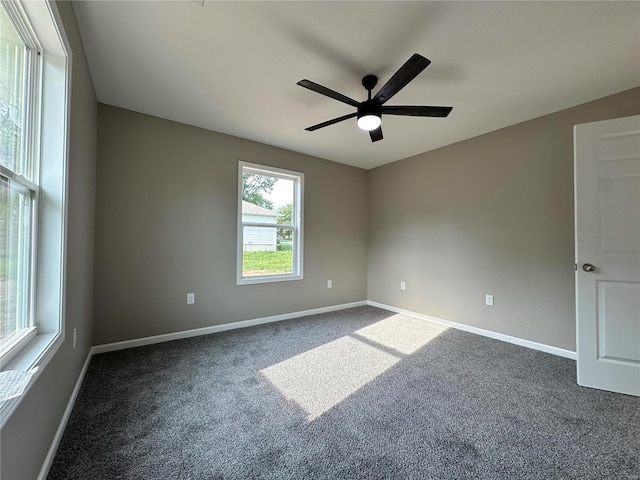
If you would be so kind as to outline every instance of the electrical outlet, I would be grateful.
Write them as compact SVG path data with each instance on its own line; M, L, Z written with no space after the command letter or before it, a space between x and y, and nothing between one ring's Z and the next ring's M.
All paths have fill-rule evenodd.
M186 299L186 303L190 305L193 304L195 304L195 293L187 293Z
M327 287L328 289L332 288L332 280L328 280L327 283Z
M489 294L488 293L485 297L485 304L489 306L493 306L494 304L494 296Z
M400 288L402 291L406 290L406 285L404 281L401 281L400 284Z
M76 348L77 342L77 327L74 327L73 332L73 348Z

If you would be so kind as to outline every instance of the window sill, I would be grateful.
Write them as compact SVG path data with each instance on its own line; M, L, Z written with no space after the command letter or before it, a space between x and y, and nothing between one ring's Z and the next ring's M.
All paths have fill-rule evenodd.
M35 370L24 390L20 396L5 401L0 404L0 428L2 428L36 380L61 345L64 339L63 335L57 333L39 334L8 362L2 364L2 371L7 370L28 371Z
M237 281L237 285L247 285L278 282L300 280L304 279L302 275L296 275L288 274L286 275L275 275L255 277L251 277L239 278Z

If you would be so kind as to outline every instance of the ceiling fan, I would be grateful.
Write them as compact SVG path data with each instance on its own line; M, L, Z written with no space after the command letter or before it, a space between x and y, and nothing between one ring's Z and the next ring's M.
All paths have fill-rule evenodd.
M372 98L371 90L376 86L378 79L376 75L366 75L362 80L362 84L368 92L368 99L360 103L351 98L311 81L303 79L296 84L357 108L356 112L326 121L306 128L307 131L313 131L357 116L358 128L369 131L372 143L383 139L381 124L381 114L394 115L430 117L447 117L451 111L453 107L431 106L385 106L384 104L409 83L431 63L428 59L416 53L402 66Z

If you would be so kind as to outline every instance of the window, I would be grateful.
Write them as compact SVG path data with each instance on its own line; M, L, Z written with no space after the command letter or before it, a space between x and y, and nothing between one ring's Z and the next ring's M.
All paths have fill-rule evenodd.
M6 370L23 371L21 387L27 389L42 371L64 340L64 288L65 270L67 153L69 98L69 83L71 68L70 49L55 2L41 1L0 1L0 374L5 378L14 378ZM0 400L0 426L4 425L23 397L19 396Z
M38 55L35 43L26 30L21 31L5 5L0 4L0 358L6 358L32 337L35 332L33 313L33 260L35 249L34 236L38 188L37 181L37 164L34 160L35 149L36 89L39 69L37 62Z
M237 285L303 279L302 253L303 243L303 190L304 174L277 168L243 162L239 162L238 238L237 255Z

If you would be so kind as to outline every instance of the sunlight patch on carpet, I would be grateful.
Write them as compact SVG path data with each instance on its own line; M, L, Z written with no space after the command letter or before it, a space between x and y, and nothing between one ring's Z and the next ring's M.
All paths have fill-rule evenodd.
M420 319L403 315L395 315L358 330L354 333L371 341L392 349L403 354L408 355L413 353L424 346L442 333L449 329L449 327L433 323Z
M307 413L307 420L312 421L353 394L400 361L398 357L351 337L345 336L264 369L260 371L286 399L294 401Z

